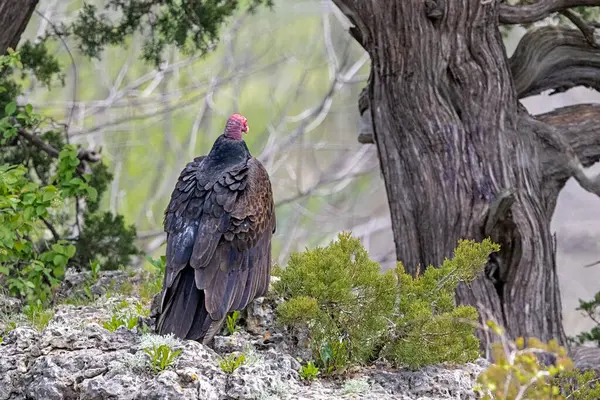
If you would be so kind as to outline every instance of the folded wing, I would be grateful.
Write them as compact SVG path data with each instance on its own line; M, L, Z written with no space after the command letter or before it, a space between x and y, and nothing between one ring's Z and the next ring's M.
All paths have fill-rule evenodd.
M211 323L221 321L229 311L244 309L251 300L266 293L268 288L271 263L271 237L275 230L276 224L272 191L268 173L259 161L253 158L219 171L207 162L205 157L198 157L188 164L181 174L165 214L165 229L167 233L166 267L163 299L161 305L162 314L168 313L175 316L169 319L161 315L157 324L160 332L173 332L178 336L197 340L205 335ZM190 290L189 285L194 285L195 292ZM200 303L193 309L194 301Z

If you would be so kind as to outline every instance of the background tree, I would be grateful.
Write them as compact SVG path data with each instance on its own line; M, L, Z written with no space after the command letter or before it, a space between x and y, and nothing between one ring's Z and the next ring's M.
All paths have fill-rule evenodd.
M487 276L477 280L472 286L459 288L458 297L461 302L481 305L490 310L511 336L535 336L545 341L555 337L565 343L553 240L550 230L550 222L560 189L573 176L585 190L600 195L600 180L596 177L588 177L584 168L600 159L600 139L596 127L599 121L597 105L587 104L563 108L534 118L519 103L519 98L551 89L561 92L577 85L598 88L596 63L598 56L593 27L570 8L595 2L567 2L543 0L524 5L511 5L498 1L464 0L444 1L369 1L333 0L353 24L350 33L369 53L372 63L369 85L361 97L361 112L372 120L372 140L377 146L389 200L397 255L414 272L418 265L437 265L450 254L459 238L479 239L488 236L501 245L501 251L491 260ZM531 23L561 11L575 26L546 27L532 30L523 37L511 59L507 57L500 30L502 24Z

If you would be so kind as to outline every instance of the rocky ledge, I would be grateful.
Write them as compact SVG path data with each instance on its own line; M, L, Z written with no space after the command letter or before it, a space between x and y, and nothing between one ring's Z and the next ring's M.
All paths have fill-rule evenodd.
M162 399L397 399L476 399L472 387L477 376L486 365L486 361L460 366L432 366L415 371L386 369L378 367L360 369L343 378L329 379L318 379L309 383L302 380L299 375L300 364L288 351L284 340L275 336L266 341L262 332L272 317L263 303L265 299L257 299L249 309L245 324L247 329L229 336L216 336L214 350L197 343L153 334L141 323L132 329L121 327L111 332L103 327L103 322L110 319L117 304L134 304L136 299L102 299L91 306L60 306L46 328L40 332L26 326L18 326L5 336L0 346L0 400L42 399L46 400L63 399ZM182 350L171 366L159 373L150 368L149 356L145 350L164 343L174 350ZM244 352L246 362L232 373L223 372L219 362L231 352Z

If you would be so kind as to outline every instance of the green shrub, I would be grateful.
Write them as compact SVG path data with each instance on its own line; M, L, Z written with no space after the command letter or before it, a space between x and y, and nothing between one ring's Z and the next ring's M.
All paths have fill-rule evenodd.
M566 399L573 400L596 400L600 399L600 380L597 376L595 371L592 370L582 371L576 368L572 370L568 370L558 373L552 380L550 384L561 388L561 392Z
M47 249L41 249L37 242L40 238L40 225L52 210L62 206L62 198L58 188L51 185L42 187L26 178L27 169L22 166L1 165L0 170L0 273L12 296L26 299L31 302L47 304L55 287L59 284L65 272L66 265L75 252L75 247L65 241L58 241Z
M54 311L49 309L45 309L39 304L28 304L24 306L23 311L28 323L35 329L38 331L41 331L45 329L50 321L54 316Z
M295 328L305 328L309 330L313 355L317 366L327 374L354 364L363 364L376 357L383 357L394 364L414 367L447 361L460 363L475 359L479 354L479 343L474 334L477 312L473 307L455 306L454 291L459 283L472 281L482 270L490 253L499 250L499 246L486 239L481 243L460 240L453 259L447 259L440 268L429 267L425 273L413 279L400 262L395 270L381 273L379 264L371 260L358 239L341 233L337 240L327 246L292 254L287 267L276 271L280 278L274 285L274 290L285 299L277 308L278 322Z
M103 327L112 332L123 326L130 330L138 326L140 316L141 317L147 317L149 314L149 309L141 303L137 301L133 304L131 304L126 300L123 299L112 308L113 313L110 319L103 322Z
M130 330L136 327L138 323L139 317L135 315L120 315L113 314L109 320L103 323L103 327L111 332L113 332L119 328L119 327L123 326Z
M166 257L162 256L158 259L153 259L149 256L145 256L149 263L149 265L144 263L144 269L143 274L138 291L142 301L146 303L150 302L154 296L162 291L162 287L166 265Z
M459 242L452 259L446 259L439 268L428 267L422 275L418 275L414 278L404 270L403 264L399 262L395 271L398 304L397 311L390 318L393 324L393 329L382 352L385 357L397 365L403 365L416 368L421 366L444 362L464 363L476 359L479 355L480 343L474 334L478 317L477 311L474 307L461 305L456 306L454 294L459 283L472 281L483 269L490 253L499 250L499 246L487 239L480 243L463 239Z
M504 334L503 329L492 321L487 321L487 327L502 339L498 342L492 344L492 357L495 362L491 364L478 376L476 390L484 400L538 399L543 400L595 400L600 398L600 387L594 371L582 372L575 368L572 360L568 357L566 348L560 346L556 340L552 340L546 344L535 338L525 339L521 337L514 341L507 340ZM539 357L542 353L555 358L555 363L548 365L542 363Z
M309 361L304 365L300 368L299 373L301 379L304 380L310 381L315 380L319 373L319 368L315 366L313 362Z
M80 148L67 144L65 128L57 129L52 120L35 113L31 105L18 106L16 99L21 89L14 79L18 69L24 74L27 69L48 85L59 71L57 62L43 47L26 43L21 48L21 54L9 48L8 55L0 55L0 280L13 296L23 299L30 305L48 307L53 301L53 293L63 278L68 263L82 270L109 251L108 260L129 261L129 257L138 253L133 244L135 229L126 228L122 218L97 214L99 196L107 187L112 177L106 166L93 157L80 157Z
M381 275L379 264L369 259L368 254L359 241L348 234L340 234L337 241L332 243L327 247L320 247L291 255L287 267L281 271L281 280L275 283L274 289L287 300L277 308L279 320L283 324L295 326L308 326L310 330L312 350L319 367L328 373L343 368L349 364L366 362L372 355L380 337L388 329L388 317L393 314L396 287L391 270Z

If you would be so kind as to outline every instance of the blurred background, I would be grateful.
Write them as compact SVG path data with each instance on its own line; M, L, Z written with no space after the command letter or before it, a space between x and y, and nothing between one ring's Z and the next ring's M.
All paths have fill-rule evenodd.
M370 66L369 58L358 44L347 34L344 19L329 0L277 0L272 11L262 8L254 15L241 14L231 19L222 31L220 44L207 56L201 59L172 50L159 71L140 61L141 41L135 35L125 48L109 48L99 59L89 60L80 53L75 43L57 41L52 49L66 72L65 85L48 89L34 80L27 81L23 102L30 102L38 112L68 123L71 142L88 147L102 147L102 154L115 176L101 207L123 214L128 222L136 224L140 247L153 256L164 254L163 212L181 169L193 158L208 153L230 113L240 112L249 119L250 132L245 139L252 154L263 162L271 175L277 210L278 228L273 241L273 259L283 265L290 253L329 242L341 231L351 231L360 238L372 257L386 269L394 265L395 257L386 194L374 145L358 144L358 95L366 83ZM558 261L566 334L571 335L592 327L593 323L575 310L579 298L589 300L600 288L600 265L587 268L583 266L600 259L600 199L586 192L571 179L561 193L552 223L558 242ZM83 4L81 0L42 0L22 39L32 39L73 20ZM543 95L522 99L530 113L537 114L575 103L600 101L600 94L582 87L557 95ZM508 33L505 42L509 56L525 31L516 27ZM86 0L101 7L104 1Z

